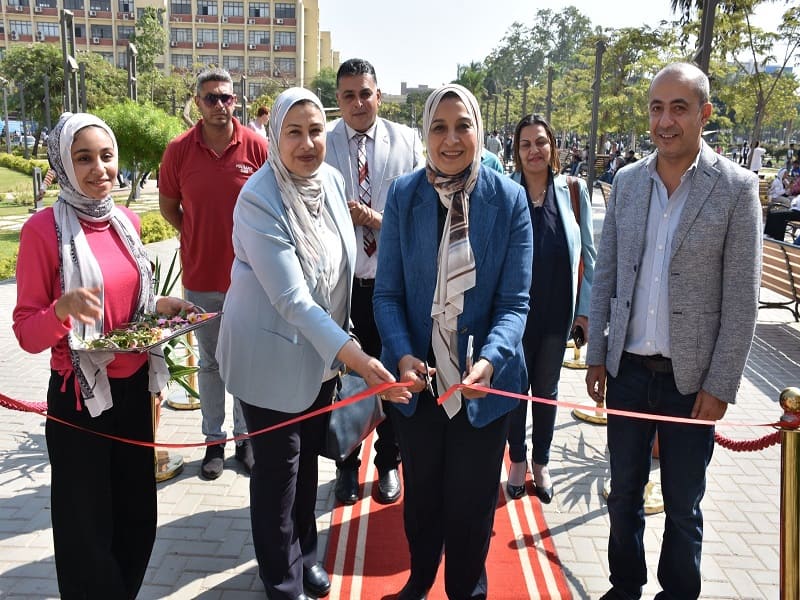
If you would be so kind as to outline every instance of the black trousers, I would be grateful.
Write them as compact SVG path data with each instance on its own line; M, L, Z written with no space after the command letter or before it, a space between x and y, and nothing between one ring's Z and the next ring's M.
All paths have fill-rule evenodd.
M354 332L359 339L363 350L368 354L375 357L380 357L382 346L375 322L372 302L374 287L370 285L361 285L357 279L354 284L351 300L351 318L354 328ZM396 469L400 462L400 452L393 424L393 412L390 408L390 402L383 402L383 408L387 418L376 428L377 434L374 463L376 468L381 475L392 469ZM359 457L362 446L360 445L343 461L336 461L337 468L344 469L357 469L361 466Z
M326 418L323 415L256 436L251 439L255 463L250 478L250 505L252 536L261 579L270 600L294 599L303 592L303 567L308 568L317 563L317 536L315 510L318 480L318 454L325 436ZM253 432L288 420L298 415L257 407L241 401L248 431ZM328 405L334 400L336 377L323 383L314 404L302 413L310 412Z
M800 220L800 211L792 210L773 210L768 213L766 217L764 233L768 236L779 241L784 241L786 233L786 226L789 221L793 221Z
M451 420L427 392L422 392L415 413L411 418L395 411L395 423L403 458L404 500L404 523L411 559L410 583L417 589L429 589L435 580L442 554L446 554L445 571L445 588L449 600L482 599L487 597L487 581L485 568L498 496L501 466L504 453L509 420L509 413L481 428L475 428L468 422L464 407Z
M157 518L154 449L110 440L49 420L45 427L51 471L51 511L57 576L61 597L67 599L133 599L140 589L155 539ZM77 410L73 375L65 382L56 371L51 372L48 394L48 413L85 428L126 438L153 442L152 401L148 386L147 365L127 379L110 379L113 408L92 419L85 405Z

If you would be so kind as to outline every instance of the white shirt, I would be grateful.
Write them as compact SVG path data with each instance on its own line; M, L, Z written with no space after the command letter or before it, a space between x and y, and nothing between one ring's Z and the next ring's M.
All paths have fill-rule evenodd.
M752 157L750 165L750 170L757 172L762 168L762 159L766 151L763 147L759 146L751 150Z

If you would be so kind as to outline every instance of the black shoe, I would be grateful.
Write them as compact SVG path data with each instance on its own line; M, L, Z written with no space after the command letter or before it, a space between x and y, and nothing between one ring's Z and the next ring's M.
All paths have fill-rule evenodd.
M329 576L320 563L317 563L311 567L303 570L303 581L306 592L313 596L322 597L328 595L331 585Z
M206 452L201 464L201 474L205 479L212 480L219 478L223 471L224 465L224 444L215 444L207 447Z
M254 464L254 460L251 442L248 438L240 444L236 446L235 457L243 466L247 474L250 475Z
M377 501L382 504L391 504L395 502L400 498L401 492L401 483L397 469L394 468L379 476L377 494Z
M642 595L631 595L620 589L613 586L611 589L602 596L601 596L599 600L638 600Z
M543 504L547 504L551 503L553 497L554 491L552 486L548 487L536 486L534 486L536 496L538 497Z
M346 505L351 505L356 503L359 497L358 471L355 469L337 469L335 488L335 496L340 502Z
M526 487L524 483L521 485L514 485L507 483L506 489L508 494L511 499L518 499L523 497L526 493Z
M429 589L427 589L416 584L409 580L397 595L396 600L426 600Z

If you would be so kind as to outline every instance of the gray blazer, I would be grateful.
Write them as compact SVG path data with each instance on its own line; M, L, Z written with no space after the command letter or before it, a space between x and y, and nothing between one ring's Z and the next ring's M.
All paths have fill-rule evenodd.
M377 118L376 125L373 164L370 163L372 199L372 208L379 212L383 212L390 185L399 176L409 173L425 164L421 141L416 132L409 127L395 123L382 118ZM333 124L327 138L326 162L336 168L344 176L346 196L349 200L358 199L358 182L354 177L353 158L344 120L340 119Z
M326 370L340 367L336 355L349 338L349 317L346 323L336 323L312 295L295 252L295 244L272 168L266 164L243 185L234 212L233 244L235 255L231 276L231 284L226 296L216 355L221 375L230 393L251 405L289 413L298 413L311 406L317 395ZM339 172L324 163L320 169L326 200L325 208L332 216L342 240L347 267L343 276L347 278L347 315L349 315L355 257L355 237L344 194L344 184Z
M762 231L757 179L754 174L715 153L707 144L703 143L696 173L672 243L669 273L670 349L677 389L684 395L703 390L726 402L734 403L754 332L757 313ZM591 296L590 328L587 364L604 365L611 376L617 375L625 343L639 264L643 253L649 204L650 177L647 168L648 160L642 160L620 170L615 177L604 223Z

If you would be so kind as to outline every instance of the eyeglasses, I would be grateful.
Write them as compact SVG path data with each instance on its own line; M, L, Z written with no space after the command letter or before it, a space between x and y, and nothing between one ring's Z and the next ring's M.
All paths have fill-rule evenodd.
M234 102L236 98L236 94L214 94L210 93L200 98L208 107L212 107L216 106L219 101L225 106L230 106Z

